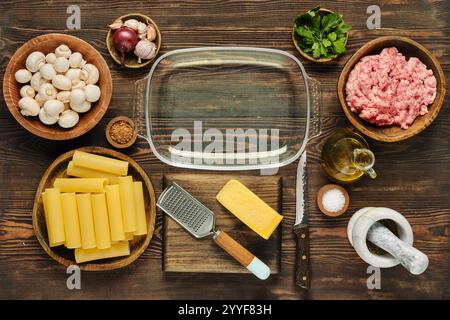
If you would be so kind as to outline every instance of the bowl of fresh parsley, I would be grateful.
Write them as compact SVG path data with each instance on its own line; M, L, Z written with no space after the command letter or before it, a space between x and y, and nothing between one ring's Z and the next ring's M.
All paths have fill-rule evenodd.
M296 19L292 34L292 39L296 48L303 57L311 61L322 63L331 61L344 53L348 37L348 32L352 26L343 22L342 14L328 10L319 6L300 15Z

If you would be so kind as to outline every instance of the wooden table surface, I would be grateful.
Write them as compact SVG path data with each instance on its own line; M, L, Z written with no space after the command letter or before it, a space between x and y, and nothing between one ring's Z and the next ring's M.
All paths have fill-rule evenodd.
M309 179L312 279L309 293L293 286L295 245L291 229L295 213L295 182L296 162L279 171L283 178L282 272L264 282L245 275L166 274L161 271L161 241L162 215L158 214L155 236L147 250L134 264L121 270L99 273L82 272L82 289L69 291L66 287L67 271L48 257L37 242L32 229L31 212L36 189L41 176L49 164L63 152L85 145L107 146L103 129L113 116L131 114L134 81L145 76L147 70L136 71L122 70L109 56L105 46L106 26L117 17L129 12L140 12L153 18L159 25L163 38L161 53L181 48L222 45L254 46L281 49L296 55L290 34L295 15L317 5L315 1L237 1L166 1L12 1L5 0L0 3L0 22L1 78L12 55L19 46L33 37L50 32L66 32L90 42L105 58L111 70L114 83L113 97L107 114L98 126L83 137L67 142L47 141L31 135L16 123L0 98L0 298L39 299L173 299L177 298L274 299L379 299L450 298L450 209L449 196L450 184L449 147L450 111L448 97L436 121L421 134L406 141L390 144L368 141L376 154L376 167L379 177L375 180L364 179L348 188L352 200L348 212L340 218L330 219L320 214L313 200L318 189L327 182L320 165L320 151L325 139L337 128L348 124L339 105L336 93L337 78L346 60L367 41L383 35L401 35L413 38L429 49L442 64L449 84L450 58L450 6L448 1L322 1L323 6L343 13L347 22L353 24L346 54L330 66L314 65L303 60L307 73L323 82L323 135L309 143ZM365 206L383 206L395 209L404 214L413 227L416 247L428 255L430 262L428 270L421 276L412 276L401 267L381 271L381 290L367 290L367 265L358 257L346 238L346 226L352 213ZM187 172L162 164L153 154L143 139L126 152L141 164L150 176L158 195L161 190L161 180L164 173ZM382 11L382 29L369 31L366 26L366 8L377 3ZM66 30L67 7L76 2L81 7L81 30Z

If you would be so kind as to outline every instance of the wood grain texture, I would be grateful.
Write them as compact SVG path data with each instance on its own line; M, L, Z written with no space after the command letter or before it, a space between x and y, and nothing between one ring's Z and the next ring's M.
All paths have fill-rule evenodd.
M226 232L235 240L269 266L273 274L280 273L281 253L281 228L277 228L269 239L265 240L240 221L214 198L230 179L237 179L251 190L276 211L282 213L281 202L281 185L282 181L279 176L269 176L265 177L253 176L242 176L234 174L215 174L187 173L185 174L169 174L164 176L164 187L169 186L171 182L175 182L190 193L208 208L216 214L216 228ZM169 272L196 272L219 273L250 273L216 245L211 238L196 239L189 234L170 217L164 214L163 245L163 270Z
M294 284L295 240L292 229L295 219L295 163L281 169L283 206L281 272L264 281L241 275L231 274L163 273L161 269L162 249L162 214L158 212L154 236L148 248L136 262L123 269L99 273L82 273L82 290L67 290L65 269L48 257L34 236L31 214L36 188L43 173L53 160L64 152L86 145L108 146L104 134L105 126L112 117L120 115L132 116L132 88L136 79L146 76L148 69L124 70L111 59L104 41L107 31L106 26L118 16L132 11L144 13L157 22L162 34L161 54L174 49L212 45L239 45L282 49L299 57L292 43L291 32L296 15L317 5L316 1L295 1L229 0L208 2L191 0L178 1L156 0L150 2L136 1L116 1L113 8L110 2L79 0L82 16L82 30L66 31L67 7L71 2L63 0L45 4L40 1L5 0L0 3L0 74L2 78L9 60L18 47L33 37L50 32L65 32L86 40L101 53L110 68L114 83L114 91L109 109L98 125L85 135L69 142L51 142L32 135L19 126L7 110L4 100L0 97L0 283L0 298L43 299L174 299L178 298L241 299L413 299L450 298L450 201L448 195L450 188L450 166L448 134L450 127L450 99L446 96L444 106L432 125L419 134L407 140L390 144L368 140L376 156L375 168L379 176L376 180L364 179L348 187L351 203L346 214L332 219L320 213L314 201L315 196L320 187L329 182L321 168L320 151L324 141L335 129L349 124L340 106L336 91L337 80L344 64L367 41L386 35L401 35L409 37L424 45L441 62L448 84L450 71L450 9L447 1L400 0L396 1L323 1L322 6L343 13L345 21L353 25L345 54L327 66L315 64L302 59L308 74L321 82L323 95L322 135L308 145L308 155L311 273L311 289L306 293ZM421 276L412 276L401 267L382 270L382 290L367 290L367 266L357 255L346 238L346 227L351 214L361 208L370 205L390 207L402 213L413 226L416 247L430 257L430 268ZM138 139L137 143L125 151L143 167L151 177L157 196L161 191L163 175L187 171L162 164L152 153L144 139ZM366 8L377 3L382 11L382 29L368 31ZM244 172L243 175L258 176L260 172Z

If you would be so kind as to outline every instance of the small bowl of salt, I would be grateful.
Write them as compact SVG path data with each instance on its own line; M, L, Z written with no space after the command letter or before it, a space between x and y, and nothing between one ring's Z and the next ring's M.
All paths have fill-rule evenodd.
M349 196L347 191L342 187L338 185L334 184L328 184L321 187L317 195L317 203L319 208L321 212L328 216L333 217L337 217L345 213L348 207L349 203Z

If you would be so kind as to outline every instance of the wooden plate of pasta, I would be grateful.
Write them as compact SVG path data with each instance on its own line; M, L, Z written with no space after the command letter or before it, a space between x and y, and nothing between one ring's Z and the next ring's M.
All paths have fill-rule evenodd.
M79 265L81 270L90 271L102 271L122 268L132 263L145 251L151 240L154 232L156 216L156 200L153 186L148 176L138 163L129 157L116 151L99 147L84 147L79 149L67 152L58 157L49 167L44 174L39 184L36 194L32 214L33 226L37 239L47 254L61 264L67 267L71 265ZM110 211L110 202L116 199L108 196L108 191L115 187L122 188L121 182L109 182L116 179L109 173L102 171L98 179L93 177L96 171L91 168L78 167L73 154L85 154L110 158L117 162L127 162L127 172L121 178L129 178L130 182L140 186L140 196L133 199L140 199L142 205L136 204L136 212L140 207L141 217L141 233L127 233L127 238L116 241L113 236L117 236L117 228L113 228L112 206ZM91 237L95 247L87 247L89 237L85 233L86 224L81 211L78 197L91 195L90 190L74 190L66 189L74 186L58 186L62 182L90 182L101 179L105 180L105 192L92 193L93 222L96 234ZM104 197L103 203L107 213L104 213L104 218L109 217L108 224L100 235L100 228L97 228L100 216L95 210L99 207L94 205L94 197L99 198ZM76 197L78 206L77 223L69 223L70 209L65 200ZM50 197L50 191L56 191L65 198L52 203ZM73 225L80 226L78 238L73 236L77 232L72 230ZM122 197L124 193L118 194L122 205L122 212L126 211ZM127 250L126 254L111 254L115 250ZM104 239L110 239L111 245L106 247L103 243ZM62 203L59 211L55 209L54 203ZM59 224L64 226L64 232L54 226ZM61 212L59 216L63 221L54 218L56 212ZM127 219L123 212L123 229ZM100 256L104 257L94 261L93 256ZM83 170L73 171L74 167ZM107 253L112 257L104 258ZM101 188L101 183L94 187ZM109 238L104 235L109 233ZM63 238L57 240L58 236ZM120 247L124 249L114 249Z

